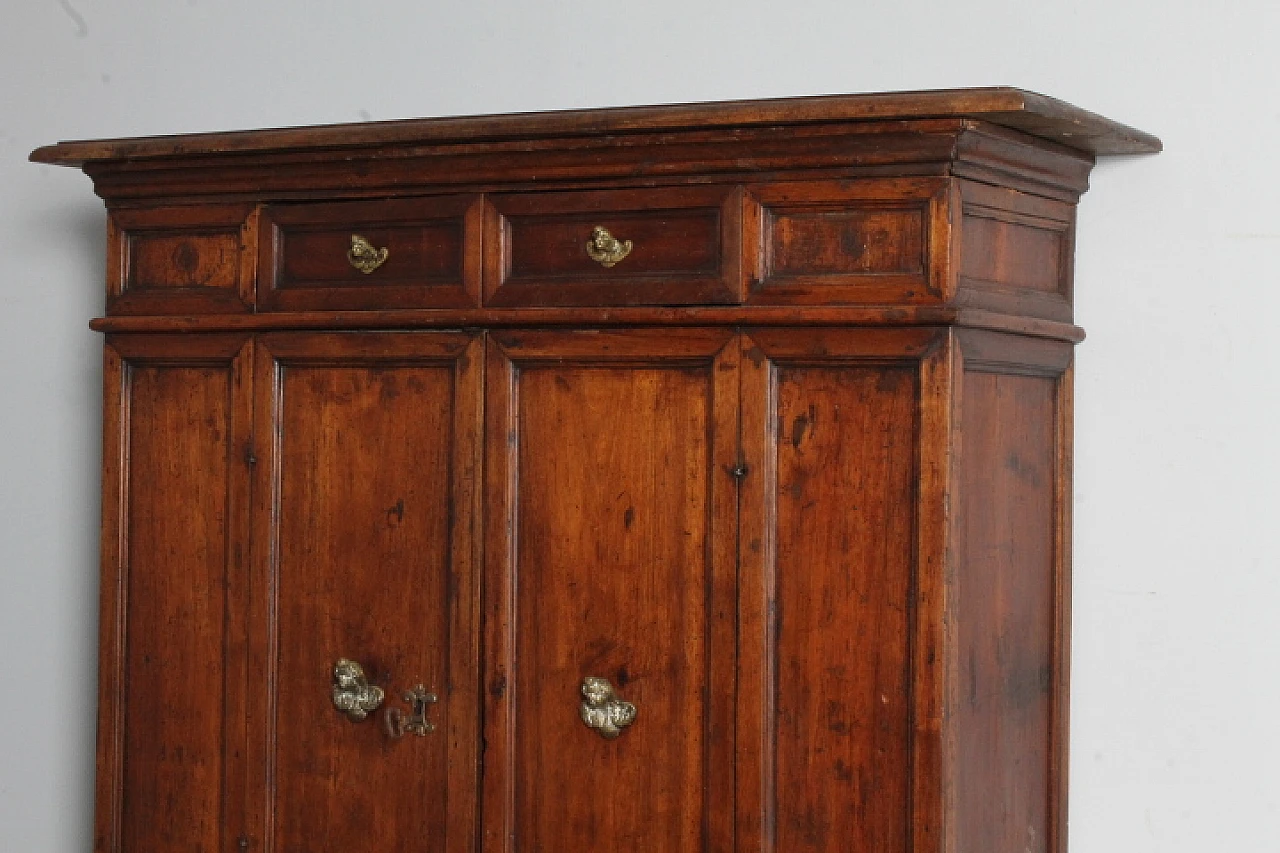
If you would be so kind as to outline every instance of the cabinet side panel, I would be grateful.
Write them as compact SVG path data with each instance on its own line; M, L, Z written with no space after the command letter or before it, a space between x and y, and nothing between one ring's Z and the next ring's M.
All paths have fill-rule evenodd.
M227 365L143 365L130 366L127 397L128 479L125 522L128 542L123 579L124 617L123 670L121 849L125 851L186 851L206 853L224 850L222 804L225 788L223 712L227 673L224 645L227 621L227 523L232 375Z
M912 701L910 648L913 562L917 365L847 364L781 367L777 371L777 641L777 850L784 851L869 851L892 853L908 850Z
M1053 735L1057 696L1055 650L1058 551L1057 502L1058 377L1035 372L997 373L982 367L964 372L960 421L959 502L956 514L954 595L956 680L953 686L955 754L956 853L1045 853L1057 849L1051 822Z

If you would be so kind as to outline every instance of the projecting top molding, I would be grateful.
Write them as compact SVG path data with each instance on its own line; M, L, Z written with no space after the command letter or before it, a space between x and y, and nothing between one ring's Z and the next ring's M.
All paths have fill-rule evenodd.
M770 127L949 119L968 119L1008 128L1091 155L1154 153L1163 148L1159 138L1048 96L1009 87L994 87L910 92L822 96L763 100L404 120L277 129L67 142L39 148L30 154L32 161L70 166L84 166L107 161L144 161L161 158L296 153L422 145L439 145L650 133L700 132Z

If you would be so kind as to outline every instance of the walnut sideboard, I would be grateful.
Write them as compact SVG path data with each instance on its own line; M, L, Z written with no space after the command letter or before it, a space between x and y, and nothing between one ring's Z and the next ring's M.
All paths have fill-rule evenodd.
M33 161L82 167L109 208L105 374L100 676L96 845L98 853L495 853L602 849L624 853L1065 853L1071 479L1073 238L1077 203L1097 155L1159 151L1157 138L1041 95L998 88L442 119L73 143L37 149Z

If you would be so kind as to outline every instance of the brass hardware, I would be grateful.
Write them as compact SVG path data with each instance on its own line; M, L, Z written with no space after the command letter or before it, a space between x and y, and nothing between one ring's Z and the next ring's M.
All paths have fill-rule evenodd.
M632 240L620 241L613 237L607 229L601 226L597 226L593 229L591 238L586 245L587 252L591 258L606 268L613 266L625 258L630 252L632 248Z
M379 249L362 236L352 234L351 239L351 247L347 253L347 257L351 265L363 273L368 274L372 273L386 261L389 255L389 249L385 247Z
M634 705L619 698L610 682L605 678L589 676L584 679L581 690L584 700L580 707L581 718L585 724L607 739L617 738L621 733L621 729L634 723L637 711Z
M381 688L369 685L363 669L357 662L343 658L335 664L333 672L333 689L332 693L334 706L354 721L360 721L366 719L371 711L376 710L383 702L384 692Z
M384 718L387 734L393 738L403 737L406 732L422 737L435 730L435 726L426 719L428 705L438 701L438 697L433 693L427 692L424 686L420 684L403 695L403 700L410 704L410 713L407 718L402 710L394 707L387 709Z

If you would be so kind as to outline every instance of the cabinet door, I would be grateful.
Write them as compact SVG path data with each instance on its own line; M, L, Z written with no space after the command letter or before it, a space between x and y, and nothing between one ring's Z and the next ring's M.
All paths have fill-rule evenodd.
M762 727L740 734L742 759L764 765L763 784L740 787L741 836L756 850L835 853L921 853L942 850L942 709L945 689L943 642L945 519L952 351L946 330L758 329L744 341L743 442L748 467L741 503L743 575L761 582L743 591L742 655L765 662L761 671L746 670L738 689L744 697L759 697L766 709Z
M105 352L104 465L96 849L100 853L218 853L233 849L242 819L246 648L243 642L247 603L248 467L245 462L251 418L250 349L246 336L195 336L110 336Z
M250 804L252 843L267 851L382 851L457 853L472 849L475 835L478 712L476 538L482 351L479 339L460 333L269 334L259 341L255 367L255 430L253 684L251 765L259 775ZM420 686L438 701L421 703L427 725L415 728L409 692ZM364 680L352 671L336 676L343 659L361 666Z
M734 785L738 347L727 330L584 331L494 333L486 365L486 669L484 850L559 851L598 849L649 853L730 849L733 843Z

